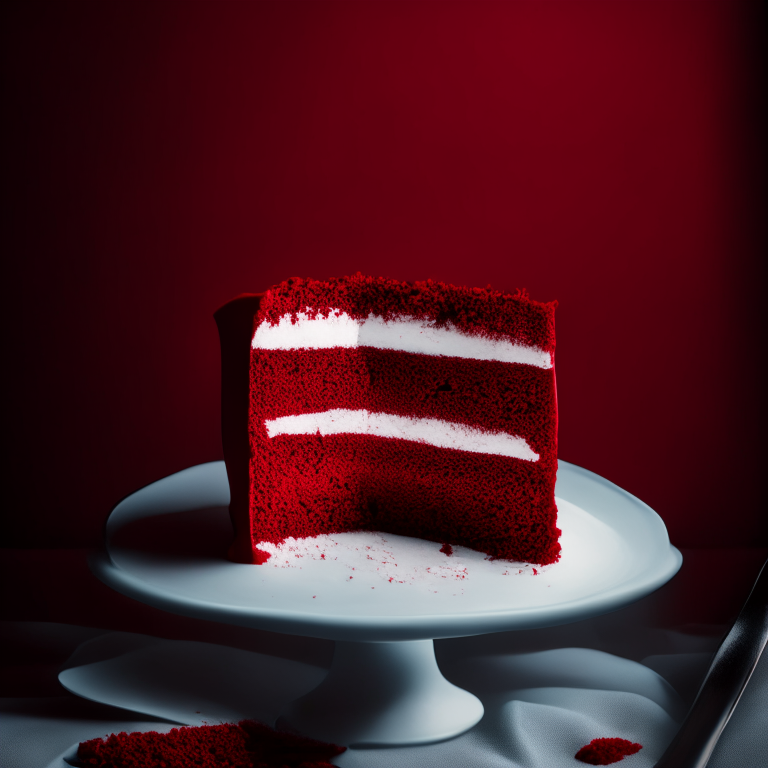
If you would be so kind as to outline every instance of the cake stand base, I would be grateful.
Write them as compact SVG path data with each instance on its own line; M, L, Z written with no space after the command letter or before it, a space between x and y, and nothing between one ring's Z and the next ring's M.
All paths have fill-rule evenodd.
M483 704L474 695L449 683L438 669L432 640L396 642L336 642L332 666L325 680L310 693L292 702L277 721L278 729L295 731L325 741L360 747L421 745L449 739L473 727L483 716Z
M283 709L277 723L285 728L346 745L383 746L428 744L457 736L479 722L484 710L478 698L444 680L435 660L433 640L565 624L616 610L650 593L669 580L681 566L681 554L670 544L664 523L649 507L613 484L578 467L560 461L556 488L562 553L559 563L539 569L526 564L492 561L479 552L456 546L449 559L435 542L372 532L353 532L312 539L313 547L276 553L265 566L233 564L223 557L233 537L228 513L229 489L223 461L190 468L145 487L116 505L106 524L105 549L89 558L93 572L116 591L160 609L194 618L336 641L337 650L330 673L316 688Z

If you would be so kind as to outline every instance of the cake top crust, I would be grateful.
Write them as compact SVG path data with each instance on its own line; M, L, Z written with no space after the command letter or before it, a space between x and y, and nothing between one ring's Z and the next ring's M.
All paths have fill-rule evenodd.
M268 290L263 296L256 321L257 325L264 322L275 325L284 317L289 316L295 321L300 315L308 317L326 316L340 312L360 321L373 316L387 321L404 317L435 323L436 327L455 328L464 333L498 339L507 339L519 344L534 346L552 354L555 348L554 312L558 302L543 303L532 300L524 289L512 295L489 289L461 287L430 280L410 283L381 277L375 278L359 274L322 281L309 278L290 278Z

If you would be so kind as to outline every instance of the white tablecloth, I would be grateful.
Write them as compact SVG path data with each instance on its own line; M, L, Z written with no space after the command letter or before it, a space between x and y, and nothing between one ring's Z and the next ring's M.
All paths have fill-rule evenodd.
M474 729L450 741L421 747L349 750L333 761L341 768L444 768L472 766L515 768L553 768L582 765L573 758L578 749L595 737L619 737L643 744L643 749L620 763L628 768L652 767L674 735L720 640L716 633L699 634L636 626L622 634L610 618L545 630L437 642L437 657L445 677L481 697L486 715ZM324 670L306 660L253 653L224 646L46 624L7 624L4 632L56 644L58 638L78 649L66 666L72 675L88 676L98 683L92 692L98 703L66 694L42 698L16 698L0 700L0 765L6 768L65 767L58 756L76 742L121 731L167 730L181 722L194 722L194 713L208 722L256 715L266 721L277 715L286 698L314 686ZM714 768L762 768L768 764L768 747L764 735L768 705L768 661L763 657L709 764ZM656 651L638 659L643 649Z

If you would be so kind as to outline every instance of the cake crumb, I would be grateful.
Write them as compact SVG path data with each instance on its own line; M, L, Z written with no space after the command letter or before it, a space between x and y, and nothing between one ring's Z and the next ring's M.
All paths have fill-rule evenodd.
M607 765L621 761L625 757L636 753L643 747L638 743L634 743L625 739L617 738L598 738L593 740L578 751L575 756L576 760L593 765Z
M432 542L407 539L403 537L389 540L378 532L354 532L299 539L289 538L280 543L260 542L259 547L271 557L270 564L277 568L306 569L312 561L323 567L333 567L339 581L349 581L361 571L363 582L371 586L370 576L385 584L402 585L432 593L434 589L446 593L451 582L469 583L478 568L476 553L445 543L439 548ZM494 569L499 576L523 576L541 575L549 570L549 566L535 566L531 563L495 560L482 556L488 565L495 564ZM449 565L441 555L452 557Z

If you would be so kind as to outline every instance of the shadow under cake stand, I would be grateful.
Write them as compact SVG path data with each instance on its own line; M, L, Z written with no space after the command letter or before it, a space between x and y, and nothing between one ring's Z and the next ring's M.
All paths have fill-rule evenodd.
M228 513L229 489L223 461L195 466L151 484L123 500L112 511L106 525L105 550L90 556L90 567L99 578L120 593L169 612L223 623L336 641L331 670L319 686L287 707L276 726L332 742L361 747L427 744L457 736L481 720L484 706L474 695L446 681L436 663L433 640L566 624L615 610L656 590L675 574L683 561L680 552L670 544L664 523L647 505L599 476L561 460L556 487L563 550L560 562L544 568L487 559L483 554L458 546L448 558L436 542L371 532L347 533L286 544L263 566L233 564L221 557L232 537Z

